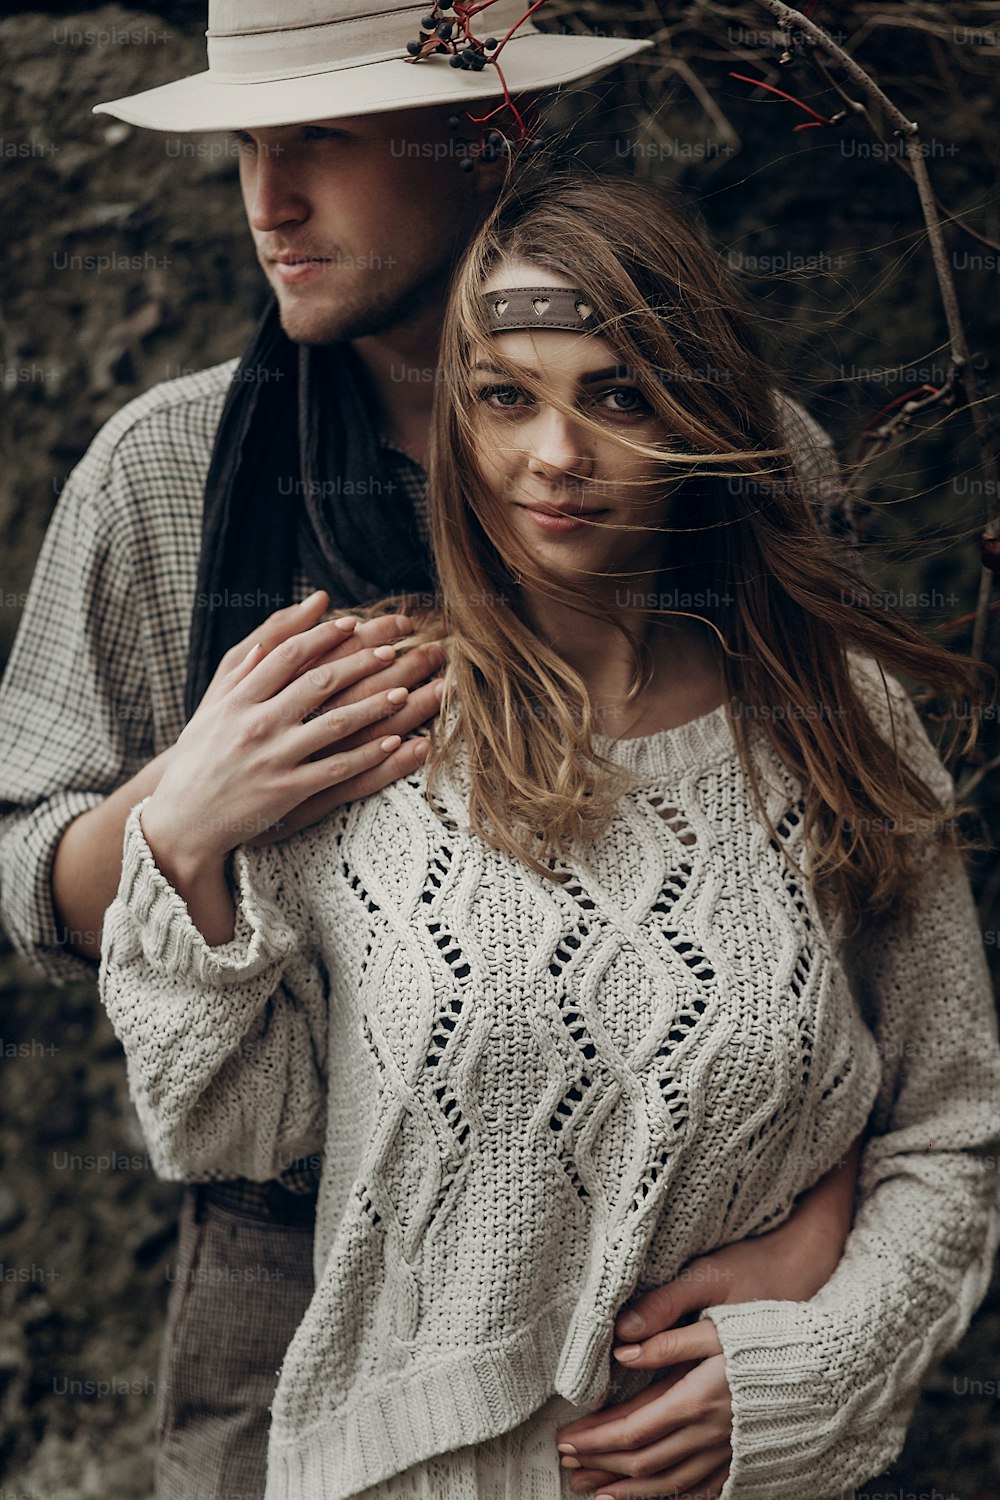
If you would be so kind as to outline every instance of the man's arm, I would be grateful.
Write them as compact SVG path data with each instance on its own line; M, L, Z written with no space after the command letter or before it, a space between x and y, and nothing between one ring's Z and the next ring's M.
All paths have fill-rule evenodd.
M115 526L113 445L100 434L65 486L46 535L0 693L0 913L18 951L58 981L93 976L92 964L80 954L97 954L103 899L112 899L117 883L124 818L120 808L132 794L123 786L135 776L150 789L158 774L142 648L143 632L137 615L127 544ZM53 899L56 855L64 836L81 819L83 834L75 836L76 850L86 854L86 870L79 878L68 864L59 871L61 899ZM110 813L101 813L106 798L123 788Z
M60 933L76 953L98 962L104 913L116 895L120 874L124 831L130 809L156 789L169 752L164 751L97 805L73 820L66 828L56 848L52 865L51 886L53 903Z

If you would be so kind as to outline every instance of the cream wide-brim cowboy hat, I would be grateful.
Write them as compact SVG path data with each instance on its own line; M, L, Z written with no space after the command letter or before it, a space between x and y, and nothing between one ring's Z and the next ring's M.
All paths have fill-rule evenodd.
M172 132L211 131L276 126L451 103L458 104L504 96L496 67L489 64L479 72L451 67L446 54L407 61L406 43L418 39L421 21L433 7L399 0L208 0L208 71L93 107L96 114L108 114L135 125ZM557 86L600 73L652 44L635 39L540 33L529 20L521 25L500 52L499 62L511 94ZM473 18L473 33L480 39L503 39L529 8L528 0L495 0Z

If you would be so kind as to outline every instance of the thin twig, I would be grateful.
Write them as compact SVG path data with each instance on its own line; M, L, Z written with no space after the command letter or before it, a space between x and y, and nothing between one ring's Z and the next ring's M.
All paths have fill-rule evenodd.
M777 0L758 0L759 4L778 20L786 32L796 32L833 60L892 125L895 133L902 137L919 198L948 329L951 359L955 375L961 381L986 472L992 475L995 484L1000 482L993 440L988 418L978 399L978 386L960 313L956 290L935 198L931 187L917 122L908 119L862 66L807 15ZM983 660L989 616L988 608L994 573L981 566L975 623L969 655ZM986 518L984 537L995 539L1000 537L1000 514Z

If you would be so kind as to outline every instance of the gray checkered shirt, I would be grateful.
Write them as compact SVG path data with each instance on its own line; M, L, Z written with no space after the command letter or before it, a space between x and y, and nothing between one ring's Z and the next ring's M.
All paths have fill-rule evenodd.
M61 941L49 881L55 850L66 827L174 742L184 725L183 700L190 620L201 541L203 492L217 427L236 359L157 386L127 405L101 429L64 487L45 539L0 693L0 913L17 951L55 980L93 977L96 967ZM828 436L800 407L783 397L788 441L809 494L827 530L850 540L854 521ZM404 486L426 537L425 473L413 459L384 442L390 481ZM294 599L304 598L311 586L300 571L294 583ZM275 601L263 596L257 602L262 620L275 606Z

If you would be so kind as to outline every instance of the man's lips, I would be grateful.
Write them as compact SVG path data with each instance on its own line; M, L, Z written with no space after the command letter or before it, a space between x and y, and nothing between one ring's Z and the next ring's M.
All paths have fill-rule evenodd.
M282 252L270 259L277 275L281 281L287 284L301 282L323 274L334 263L331 258L307 256L298 253Z
M284 265L290 265L319 262L326 263L332 263L332 257L327 257L316 255L306 254L299 252L283 251L267 258L274 262Z

